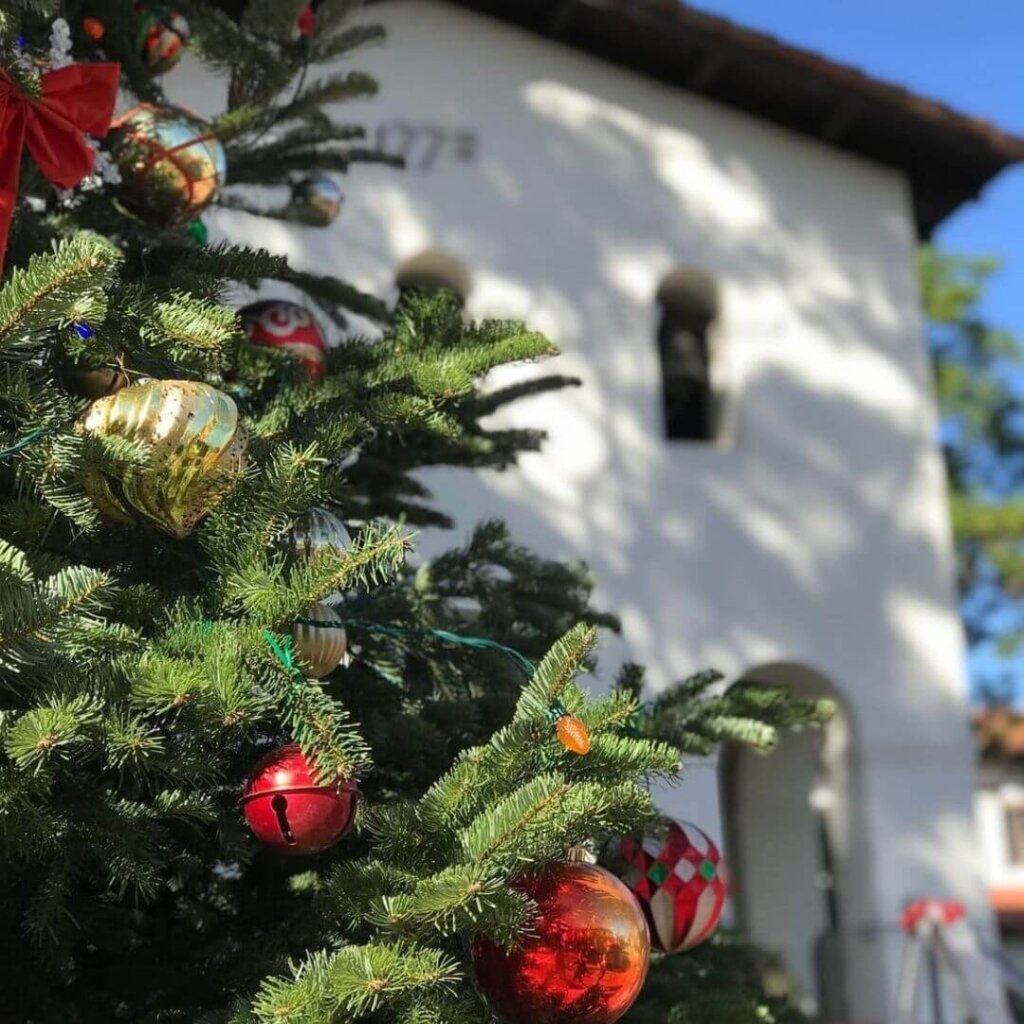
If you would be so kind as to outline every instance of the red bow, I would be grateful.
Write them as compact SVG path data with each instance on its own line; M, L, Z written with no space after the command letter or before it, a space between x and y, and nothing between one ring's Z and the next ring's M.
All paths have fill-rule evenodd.
M96 154L83 137L83 133L103 137L108 131L116 100L121 66L116 63L84 63L70 65L41 75L42 99L35 101L24 93L6 73L0 70L0 269L3 264L9 230L17 198L22 150L25 145L45 177L59 188L73 188L92 171Z

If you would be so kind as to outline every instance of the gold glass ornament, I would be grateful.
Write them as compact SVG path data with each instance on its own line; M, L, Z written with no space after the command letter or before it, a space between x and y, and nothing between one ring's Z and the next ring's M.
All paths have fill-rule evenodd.
M85 478L85 488L104 516L121 522L134 523L136 512L164 532L181 539L193 530L199 521L231 491L246 465L247 435L239 423L237 409L231 398L207 384L188 381L150 380L93 402L79 420L78 429L84 433L123 438L143 444L151 455L147 465L127 468L118 480L94 471Z
M295 653L306 663L308 675L318 679L324 678L341 663L347 651L347 636L340 617L330 606L316 602L304 616L293 624L292 634ZM326 625L313 625L314 621Z
M110 147L122 177L118 195L126 210L150 224L166 227L192 220L214 199L226 176L226 153L211 126L190 112L181 108L143 103L126 112L113 125Z
M351 544L351 536L341 520L331 512L320 507L314 506L297 519L289 535L288 548L292 555L301 560L308 560L324 551L331 550L340 555L344 555Z

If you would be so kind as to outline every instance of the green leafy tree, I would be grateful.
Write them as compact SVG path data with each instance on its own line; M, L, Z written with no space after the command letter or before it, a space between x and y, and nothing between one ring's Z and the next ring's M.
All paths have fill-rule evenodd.
M125 214L116 186L60 195L25 161L0 296L0 923L8 943L0 1019L57 1024L119 1020L323 1024L352 1021L458 1024L492 1019L473 983L467 945L478 932L510 941L529 928L534 907L507 884L525 866L560 858L569 845L648 824L655 813L645 782L677 777L680 751L705 750L725 737L770 745L775 730L823 711L741 691L722 696L705 676L641 707L635 668L606 697L592 698L577 679L594 668L595 627L615 623L592 609L586 567L544 561L517 545L499 523L483 523L463 546L416 570L406 565L410 524L445 525L445 516L413 472L429 464L505 467L543 435L484 429L479 419L528 391L566 385L558 376L482 397L475 384L495 365L554 354L549 341L516 322L467 323L448 296L409 296L395 313L341 281L301 272L265 250L198 242L193 224L157 227ZM324 106L373 92L376 83L358 71L325 72L380 30L349 22L352 0L321 2L312 37L295 34L298 0L256 0L246 5L181 4L194 29L193 52L228 78L228 108L212 125L227 149L228 183L280 185L314 168L343 172L359 162L391 160L364 145L359 127L330 121ZM230 473L196 528L166 531L139 510L170 486L152 442L83 427L85 375L98 372L108 387L172 380L229 394L249 440L246 470ZM263 752L296 740L325 785L357 778L365 796L355 831L319 857L282 859L263 849L246 830L237 804L244 778ZM312 381L286 353L249 346L228 297L241 285L271 280L289 285L327 322L345 325L353 312L380 324L382 339L345 338L331 350L323 380ZM117 58L130 94L160 104L161 86L140 56L139 7L131 0L72 0L64 5L78 59ZM25 95L37 95L57 4L48 0L0 0L0 68ZM289 647L291 626L324 600L340 609L357 659L320 680ZM356 533L348 548L298 559L288 546L292 529L314 505L344 516ZM593 736L590 754L578 757L556 743L550 719L558 706L582 718ZM227 190L219 201L245 207L251 199ZM102 39L85 31L87 17L103 20ZM205 480L179 467L174 486ZM289 219L288 206L259 212Z
M1021 600L1024 583L1024 508L1019 495L1024 476L1024 420L1020 384L1024 353L1022 340L990 324L981 309L986 286L998 269L997 260L953 255L928 248L921 253L920 273L941 417L941 438L949 476L963 615L971 645L990 654L1009 656L1018 649L1024 630ZM978 685L992 696L1006 695L998 658L987 657Z

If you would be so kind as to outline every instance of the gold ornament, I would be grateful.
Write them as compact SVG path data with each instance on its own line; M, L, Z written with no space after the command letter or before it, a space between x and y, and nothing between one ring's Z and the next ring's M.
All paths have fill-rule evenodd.
M130 212L150 224L167 227L191 220L213 201L226 176L226 153L210 125L190 112L180 108L143 103L121 116L112 127L110 147L123 179L118 194L123 205Z
M293 624L292 633L295 652L308 667L308 674L314 678L320 679L325 677L339 665L345 656L347 648L347 636L340 617L330 606L316 602L303 617L311 622L298 620ZM312 622L327 623L327 625L313 625Z
M147 465L126 468L122 477L115 480L95 471L85 478L85 488L104 516L119 521L134 524L136 512L167 534L180 539L192 531L200 520L230 492L246 465L247 435L239 423L237 409L231 398L206 384L189 381L149 380L93 402L79 420L78 429L83 433L122 438L143 444L151 454Z
M339 518L329 511L320 507L313 506L296 521L289 535L288 548L292 555L302 561L308 560L329 549L339 555L345 555L351 543L351 536Z

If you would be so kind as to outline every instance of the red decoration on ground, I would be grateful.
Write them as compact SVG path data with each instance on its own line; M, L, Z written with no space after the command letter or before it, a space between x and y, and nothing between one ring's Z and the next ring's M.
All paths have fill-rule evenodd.
M648 921L654 945L663 952L676 953L688 951L712 935L720 920L728 892L727 873L719 851L713 842L702 830L691 824L671 822L664 839L640 839L624 838L618 841L616 853L628 863L622 879L635 896Z
M90 16L84 18L82 24L83 31L87 36L95 41L102 39L105 34L105 25L97 18Z
M115 63L81 63L46 72L41 77L42 98L37 101L26 95L6 73L0 70L0 268L3 263L10 226L18 194L22 149L26 146L43 175L57 187L67 189L78 185L93 169L96 153L86 142L83 133L101 137L107 134L117 96L121 66Z
M251 304L240 311L240 316L249 341L257 345L281 348L290 352L302 361L310 377L317 380L325 374L328 348L327 342L310 312L297 304L286 300L266 300Z
M620 881L599 866L578 862L550 864L540 873L517 880L512 884L539 904L534 934L509 951L481 936L474 945L474 961L480 986L495 1010L511 1024L612 1024L626 1013L640 993L648 970L650 943L647 925L632 895Z
M966 910L965 905L957 901L946 901L934 899L925 899L910 903L904 909L901 919L901 927L907 934L913 934L921 924L927 921L949 925L955 924L966 917Z
M315 779L314 771L297 744L290 744L273 751L257 763L247 781L241 803L246 820L256 837L267 846L286 854L317 854L333 845L347 832L353 821L359 794L358 784L352 780L334 785L319 785Z

